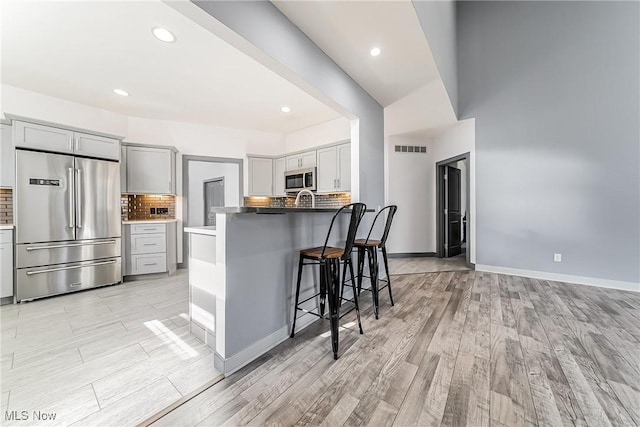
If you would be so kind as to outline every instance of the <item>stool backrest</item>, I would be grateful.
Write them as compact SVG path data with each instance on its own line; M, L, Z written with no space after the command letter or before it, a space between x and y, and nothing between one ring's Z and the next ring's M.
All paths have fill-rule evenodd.
M366 204L362 203L351 203L340 208L334 215L331 222L323 248L322 256L324 256L328 243L335 220L347 209L351 209L351 213L350 217L349 226L345 243L344 253L342 257L343 260L351 257L352 250L356 237L358 227L366 211Z
M394 216L397 210L397 205L390 205L381 209L375 217L366 239L366 244L370 239L375 226L378 219L384 212L388 210L388 214L386 220L385 227L381 238L380 239L380 248L384 247L386 243Z

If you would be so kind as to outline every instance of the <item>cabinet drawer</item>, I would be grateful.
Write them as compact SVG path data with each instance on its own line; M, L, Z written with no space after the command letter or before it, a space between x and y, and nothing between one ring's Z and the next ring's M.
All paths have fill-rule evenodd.
M13 296L13 245L10 243L0 244L0 297L3 298Z
M154 273L163 272L167 271L166 264L166 254L162 253L163 254L157 254L131 255L131 275Z
M166 234L138 234L136 235L132 235L130 239L131 254L146 254L166 252Z
M131 224L131 234L145 234L162 233L166 233L166 224Z
M0 230L0 244L3 243L13 243L13 236L12 238L13 231L11 230Z

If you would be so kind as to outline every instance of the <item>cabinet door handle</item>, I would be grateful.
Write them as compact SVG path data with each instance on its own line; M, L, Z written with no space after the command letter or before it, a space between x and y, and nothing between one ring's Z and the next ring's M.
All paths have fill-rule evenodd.
M143 246L155 246L158 244L156 243L144 243Z
M157 265L157 263L145 263L142 265L147 266Z

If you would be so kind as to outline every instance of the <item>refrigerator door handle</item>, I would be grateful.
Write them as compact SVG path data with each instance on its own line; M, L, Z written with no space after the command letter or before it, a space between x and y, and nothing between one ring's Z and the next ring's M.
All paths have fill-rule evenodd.
M68 201L69 217L68 228L75 228L74 219L74 172L73 168L68 168Z
M81 187L82 169L76 169L76 183L75 187L76 199L76 228L82 228L82 191Z
M109 261L92 263L90 264L86 264L70 266L47 269L43 270L31 271L26 272L26 275L29 276L37 274L47 273L61 271L66 270L77 269L86 267L90 267L111 264L117 263L117 260L111 260Z
M54 249L65 248L69 248L87 246L103 245L108 244L112 244L117 243L115 239L93 242L77 243L71 244L51 245L47 246L27 247L25 250L28 252L36 250Z

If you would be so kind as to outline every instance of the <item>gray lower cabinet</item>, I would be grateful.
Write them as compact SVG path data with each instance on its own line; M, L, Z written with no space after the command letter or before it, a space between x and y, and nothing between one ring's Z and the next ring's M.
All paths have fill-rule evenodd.
M131 194L175 194L175 153L170 149L151 147L136 146L126 146L126 164L123 165L126 169L126 183L127 189L126 193Z
M0 230L0 303L10 303L12 302L14 283L14 277L13 273L14 269L13 254L13 230Z
M132 276L156 273L167 273L171 274L176 270L177 261L176 222L166 223L132 223L124 225L125 251L124 255L125 269L124 276Z

